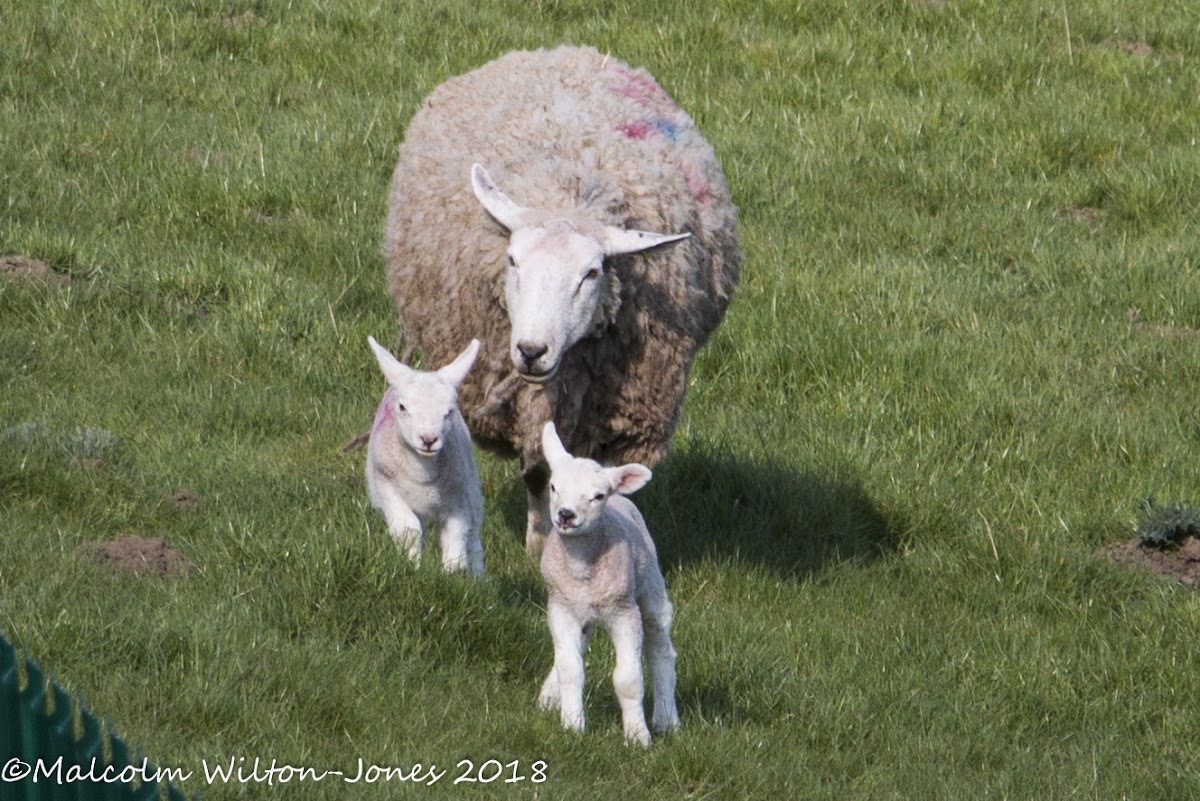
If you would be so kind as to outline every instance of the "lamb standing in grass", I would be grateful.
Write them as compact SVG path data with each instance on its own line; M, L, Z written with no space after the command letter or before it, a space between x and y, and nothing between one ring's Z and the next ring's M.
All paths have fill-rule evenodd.
M651 470L637 463L607 469L592 460L574 458L564 449L552 422L544 425L542 446L550 467L550 506L553 525L542 554L541 569L548 588L547 618L554 644L554 664L540 691L539 707L560 710L564 728L584 730L583 692L584 674L583 655L597 620L611 633L617 662L612 681L622 712L625 741L648 745L650 740L643 707L644 686L642 663L644 645L653 688L653 725L657 731L675 730L680 726L675 700L675 652L670 637L672 610L652 539L636 506L624 496L641 488L651 477Z
M409 124L390 188L385 239L389 283L404 339L436 364L451 357L453 343L478 335L487 357L460 388L461 409L477 445L520 460L529 502L526 547L535 558L550 527L546 502L546 465L540 450L541 426L551 419L571 452L610 465L635 461L652 467L665 455L680 414L693 358L723 318L741 271L735 212L719 161L690 118L648 73L587 47L561 47L550 51L514 52L443 84L431 93Z
M371 502L384 514L391 536L416 562L422 554L425 530L432 520L438 523L443 565L447 570L466 569L479 577L483 572L483 553L480 533L483 517L482 493L469 433L457 405L457 389L474 363L480 343L474 339L454 361L434 372L415 371L401 363L371 337L367 338L389 386L376 413L368 445L366 476Z

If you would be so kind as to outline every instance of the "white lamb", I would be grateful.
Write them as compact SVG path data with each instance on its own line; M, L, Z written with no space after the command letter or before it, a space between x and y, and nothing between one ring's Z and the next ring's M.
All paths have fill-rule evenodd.
M651 740L644 713L643 647L650 672L654 699L652 722L657 731L676 730L680 725L675 700L675 652L670 637L672 610L653 543L644 521L634 504L624 496L642 487L651 477L651 470L638 463L606 468L592 460L572 457L563 446L552 421L544 425L541 444L551 472L549 486L552 527L542 554L541 567L548 589L547 617L554 644L554 664L542 687L538 703L542 709L559 709L565 729L585 730L583 703L584 654L597 620L609 631L615 647L614 689L621 708L625 741L648 745Z
M368 444L366 478L371 502L385 515L391 537L416 561L420 561L427 524L437 521L444 569L448 570L466 569L480 577L483 572L483 553L480 533L483 517L482 492L469 433L457 405L457 389L475 361L481 343L474 339L453 362L433 372L417 371L401 363L370 336L369 342L389 386L377 411Z

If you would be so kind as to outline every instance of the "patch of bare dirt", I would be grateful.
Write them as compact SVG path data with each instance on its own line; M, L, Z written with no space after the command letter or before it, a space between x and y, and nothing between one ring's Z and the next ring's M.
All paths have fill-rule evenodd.
M1143 546L1138 538L1125 542L1114 543L1100 549L1100 554L1119 566L1141 567L1193 589L1200 589L1200 541L1193 537L1189 537L1176 547L1167 549L1161 549L1151 546Z
M70 281L69 277L52 269L48 264L39 260L18 255L0 256L0 278L16 281L33 281L58 285L67 285Z
M178 550L172 547L162 538L147 538L128 536L114 541L85 542L79 548L96 563L109 568L116 572L129 571L137 575L148 575L160 578L169 577L180 577L186 575L192 567L192 562Z
M1149 44L1143 41L1115 40L1111 43L1113 47L1129 55L1141 58L1146 58L1153 54L1153 49Z
M203 501L202 497L198 494L188 489L184 488L179 490L169 497L169 504L175 509L181 511L197 511L202 507Z
M1126 311L1126 317L1137 327L1154 334L1183 338L1200 336L1200 329L1149 323L1143 320L1140 309L1131 308Z
M1060 209L1057 213L1058 217L1087 227L1092 233L1096 233L1100 228L1105 216L1104 210L1095 207L1071 206Z
M240 30L251 27L256 27L266 24L266 20L251 10L247 10L239 14L235 11L230 10L211 19L215 25L233 30Z

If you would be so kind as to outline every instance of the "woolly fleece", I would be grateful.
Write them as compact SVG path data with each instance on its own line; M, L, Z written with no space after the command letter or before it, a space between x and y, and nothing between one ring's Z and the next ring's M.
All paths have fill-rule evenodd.
M570 452L608 464L637 461L653 467L665 454L679 417L692 359L724 316L741 270L735 213L722 171L712 149L688 117L648 74L589 48L563 47L550 51L514 52L436 87L410 123L392 180L385 236L389 289L396 302L402 337L431 363L445 363L465 337L477 337L484 343L477 366L460 389L460 407L478 445L503 454L521 457L530 491L542 492L530 471L546 475L539 444L543 422L553 420ZM557 377L544 387L521 381L509 358L510 325L505 308L506 230L490 217L473 195L469 175L474 162L484 165L498 185L517 203L571 220L693 236L674 245L608 260L605 323L599 335L576 343L567 353Z

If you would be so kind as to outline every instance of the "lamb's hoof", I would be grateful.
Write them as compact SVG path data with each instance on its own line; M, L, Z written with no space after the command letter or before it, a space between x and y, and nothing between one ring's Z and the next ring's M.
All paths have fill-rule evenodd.
M624 734L624 741L626 745L637 745L643 747L649 747L651 740L649 730L643 725L640 727L626 730Z
M541 710L548 710L555 711L560 709L561 701L559 695L555 693L541 693L537 701L537 708Z
M656 716L652 722L652 726L655 732L662 733L673 733L678 731L681 727L681 723L677 713L672 714Z

